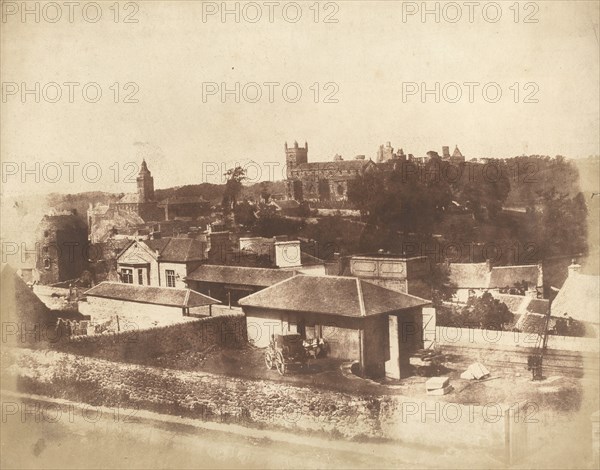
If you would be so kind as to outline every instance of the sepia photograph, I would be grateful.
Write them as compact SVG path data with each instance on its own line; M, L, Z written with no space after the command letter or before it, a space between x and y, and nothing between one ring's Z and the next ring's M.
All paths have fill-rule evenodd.
M0 316L0 469L600 469L600 0L401 1L391 0L204 1L200 0L0 0Z

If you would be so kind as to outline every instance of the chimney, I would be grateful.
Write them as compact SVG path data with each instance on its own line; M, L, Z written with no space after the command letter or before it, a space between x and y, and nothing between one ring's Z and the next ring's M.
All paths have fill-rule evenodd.
M278 268L299 267L301 266L301 257L300 240L295 240L293 241L283 241L275 242L275 264Z
M577 264L575 259L573 259L570 266L568 266L568 276L570 276L576 273L580 273L579 272L581 268L581 265Z

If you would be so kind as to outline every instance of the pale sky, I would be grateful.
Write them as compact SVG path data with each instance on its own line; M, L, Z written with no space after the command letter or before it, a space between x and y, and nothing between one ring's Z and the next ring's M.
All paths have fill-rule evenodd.
M362 154L374 159L379 145L387 142L417 156L457 144L467 159L478 157L508 157L523 154L559 154L575 158L599 154L599 63L598 2L570 1L540 1L535 12L521 1L519 22L514 21L513 1L499 3L503 15L495 24L485 19L479 6L471 23L466 5L457 1L463 16L455 24L448 21L456 14L441 1L439 24L431 14L423 23L419 13L403 19L402 12L422 3L362 1L321 2L319 22L314 22L314 2L298 2L303 15L296 24L284 19L281 8L291 2L278 2L270 24L268 5L257 1L263 16L255 24L245 20L256 15L248 6L237 24L232 14L222 22L219 12L202 20L203 2L133 2L138 11L122 2L118 24L114 22L113 1L100 3L103 17L96 23L84 21L81 9L76 7L72 24L62 1L62 19L50 24L56 10L41 11L39 24L32 13L22 21L19 2L3 2L1 76L3 87L1 145L3 193L36 192L133 191L134 185L123 180L131 170L126 164L146 157L157 188L212 181L206 174L217 163L229 167L252 160L260 165L267 180L269 165L279 164L274 179L281 179L284 141L309 142L309 161L325 161L340 153L346 159ZM263 96L258 103L236 102L231 94L223 104L219 94L203 97L203 83L234 84L260 83ZM425 104L418 93L403 100L403 82L445 86L451 100L456 94L449 82L459 83L463 96L456 104L428 95ZM35 84L78 82L73 103L69 103L68 86L61 85L62 98L54 104L55 89L48 85L37 104L33 93L22 103L21 84L33 89ZM98 103L87 103L81 95L82 84L95 81L103 92ZM492 82L499 85L503 95L496 104L485 101L481 87ZM286 102L282 94L283 84L294 82L303 90L297 103ZM40 183L33 185L35 174L21 175L22 164L36 172L35 161L40 162ZM127 82L137 83L136 103L121 102L133 88L123 89ZM90 163L102 170L102 177L95 184L93 167L84 179L81 167ZM325 83L335 83L337 104L322 102L334 86L325 89ZM265 82L278 82L271 104ZM471 104L465 82L478 82ZM115 103L112 84L120 83L119 103ZM79 162L70 181L67 162ZM320 84L319 103L314 103L314 83ZM138 23L123 23L124 16L131 12ZM537 23L524 23L524 17L532 11ZM323 23L324 17L331 12L338 23ZM523 102L532 90L537 103ZM56 176L55 167L62 167L62 176ZM245 88L253 100L256 90ZM516 104L514 83L520 91ZM286 10L292 20L295 9ZM85 11L93 19L94 9ZM432 10L438 2L427 3ZM121 168L117 177L115 163Z

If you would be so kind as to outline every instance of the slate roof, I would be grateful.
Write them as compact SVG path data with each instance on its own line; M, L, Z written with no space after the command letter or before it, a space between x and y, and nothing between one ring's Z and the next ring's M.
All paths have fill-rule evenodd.
M490 276L489 287L494 288L512 287L517 283L524 281L531 287L542 287L543 285L540 269L542 269L537 265L524 265L522 266L496 266L492 268Z
M490 272L486 263L451 263L449 267L449 283L458 288L486 289L487 288L494 289L508 287L512 287L517 283L525 281L532 287L543 287L541 267L537 265L509 266L493 266Z
M347 317L362 317L398 311L415 307L430 305L429 301L410 295L390 290L360 279L352 277L328 276L310 276L298 275L241 299L238 303L243 306L282 310L335 315Z
M458 288L464 288L483 289L488 287L490 274L486 263L451 263L449 266L449 283Z
M172 238L174 237L151 240L144 240L139 242L146 245L151 251L159 253L161 262L186 262L206 259L206 243L200 240L189 238Z
M528 296L492 293L493 297L499 300L503 303L506 304L510 311L515 314L522 314L531 313L541 315L546 315L550 307L549 300L533 298Z
M532 313L526 313L528 314L521 315L515 324L515 327L521 331L527 333L537 334L541 335L544 334L544 329L546 325L546 316ZM554 328L557 318L551 317L548 323L548 331Z
M556 317L562 317L566 314L572 318L580 321L598 324L600 323L600 276L577 273L573 272L568 277L552 303L552 315Z
M268 268L247 267L214 265L202 265L186 277L187 280L237 285L243 285L261 287L268 287L285 280L295 275L295 272L291 271Z
M220 301L188 289L146 286L142 286L115 282L103 282L84 292L87 296L121 300L125 301L152 304L185 307L197 307L221 303Z
M526 296L506 294L500 294L492 293L492 296L500 301L506 305L512 313L517 313L524 312L527 306L532 299Z

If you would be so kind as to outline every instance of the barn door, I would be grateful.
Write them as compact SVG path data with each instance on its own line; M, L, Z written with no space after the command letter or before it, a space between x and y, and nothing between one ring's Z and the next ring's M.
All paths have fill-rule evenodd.
M423 325L422 323L423 345L424 349L433 349L435 344L436 338L436 312L435 308L430 307L422 309Z

